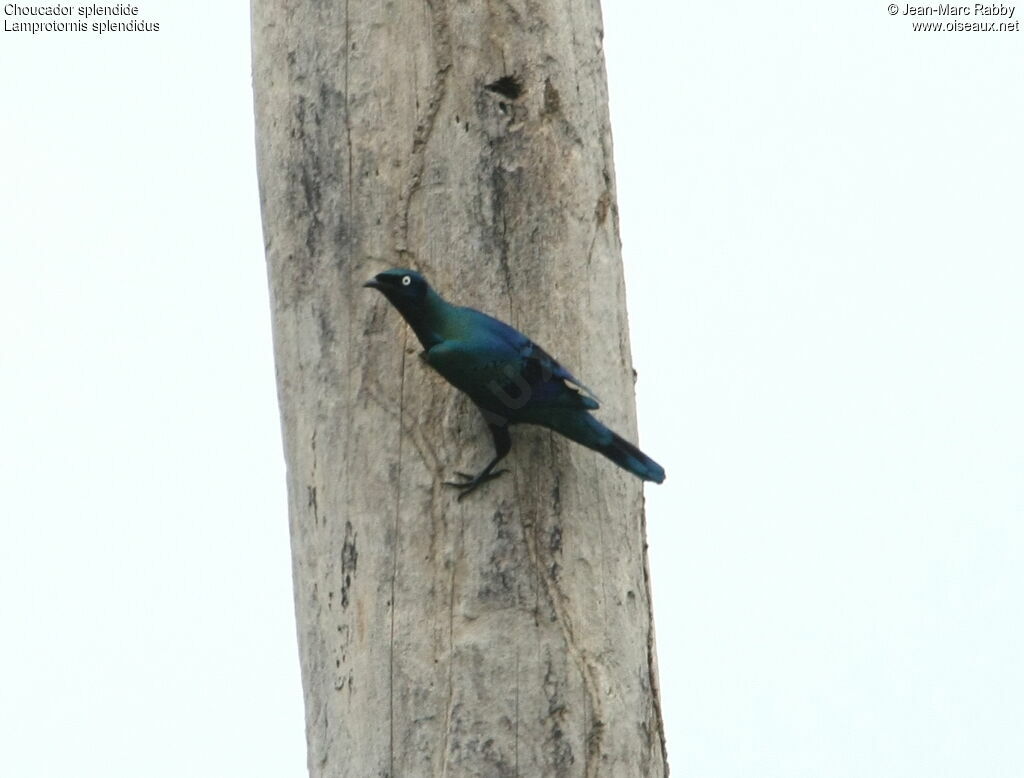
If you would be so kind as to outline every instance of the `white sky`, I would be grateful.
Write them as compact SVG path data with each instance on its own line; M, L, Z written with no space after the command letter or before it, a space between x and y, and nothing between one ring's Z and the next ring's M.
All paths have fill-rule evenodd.
M659 654L672 775L689 778L1018 777L1024 774L1024 361L1024 33L911 32L908 17L888 15L885 2L737 4L605 0L606 49L643 447L667 467L669 481L646 490ZM294 632L284 484L253 154L247 2L141 1L142 17L162 23L159 34L0 36L0 777L295 778L305 775L302 710Z

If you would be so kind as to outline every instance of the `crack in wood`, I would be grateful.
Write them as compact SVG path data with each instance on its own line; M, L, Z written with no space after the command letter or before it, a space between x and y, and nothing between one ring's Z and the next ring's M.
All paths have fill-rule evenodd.
M528 528L524 525L524 535L531 564L535 573L535 579L543 583L543 588L563 635L567 651L577 667L583 682L584 701L591 713L588 731L586 735L585 776L591 778L599 774L604 725L602 707L596 679L597 669L588 659L585 651L578 643L573 625L565 602L566 598L558 582L545 573L549 566L541 560L541 552L537 537L539 526L532 525Z
M448 747L454 713L454 632L455 610L455 589L458 551L462 541L461 530L459 534L458 547L453 550L453 561L452 559L449 592L449 617L448 648L447 699L445 706L445 721L441 753L442 767L442 776L447 775L448 761ZM432 505L438 506L440 496L435 488Z
M403 193L400 209L396 250L402 256L410 254L409 245L409 219L413 196L420 190L426 166L426 149L433 132L441 104L447 92L448 78L452 68L452 51L447 13L447 0L426 0L430 13L434 44L435 72L431 85L424 118L415 127L410 160L410 175Z
M312 508L314 527L318 526L320 522L318 503L317 474L318 465L316 443L317 435L317 431L315 428L312 433L310 442L312 458L312 462L310 476L311 484L307 486L307 507Z
M646 652L648 676L648 682L650 686L650 697L653 703L654 728L659 741L662 760L666 777L668 773L668 758L656 663L655 632L653 617L653 606L649 564L646 539L647 535L646 525L645 506L641 505L640 514L640 528L642 544L642 565L647 611L647 621L648 627L646 643Z
M345 63L344 82L344 117L347 154L347 189L349 208L353 208L353 153L351 120L349 107L350 59L351 42L350 27L351 16L350 15L349 0L345 0L345 46L344 59Z
M400 383L399 424L397 462L397 474L395 486L395 512L392 545L392 572L390 588L389 687L389 774L394 777L395 747L395 686L394 682L395 658L395 616L396 608L395 595L398 570L398 552L400 533L402 478L402 460L403 444L405 436L402 431L405 399L405 360L404 355L401 361ZM407 347L408 333L404 331L402 339L403 344L402 348L403 356Z

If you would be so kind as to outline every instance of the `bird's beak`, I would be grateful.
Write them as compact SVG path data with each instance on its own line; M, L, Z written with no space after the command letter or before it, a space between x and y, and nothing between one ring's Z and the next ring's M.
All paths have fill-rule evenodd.
M381 283L376 279L378 278L374 278L363 284L363 288L371 288L380 290L382 287Z

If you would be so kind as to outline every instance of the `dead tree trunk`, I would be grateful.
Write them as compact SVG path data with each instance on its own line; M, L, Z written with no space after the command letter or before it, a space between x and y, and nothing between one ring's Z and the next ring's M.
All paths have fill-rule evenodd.
M667 770L657 691L641 483L596 454L536 428L514 428L508 474L461 501L441 484L455 469L474 471L490 458L490 435L473 407L416 358L417 342L395 311L363 282L387 266L414 266L449 300L491 312L527 333L599 393L603 421L635 440L634 397L622 275L598 0L515 0L501 3L446 0L253 0L254 79L260 187L289 492L295 595L311 776L412 778L423 776L664 776Z

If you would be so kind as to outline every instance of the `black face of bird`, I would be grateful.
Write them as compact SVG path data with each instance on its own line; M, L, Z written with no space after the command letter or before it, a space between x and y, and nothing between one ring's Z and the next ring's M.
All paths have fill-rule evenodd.
M404 313L411 313L421 307L429 289L429 285L422 275L412 270L399 268L389 270L378 274L372 279L364 284L364 287L374 288L382 292L389 301L400 311Z

